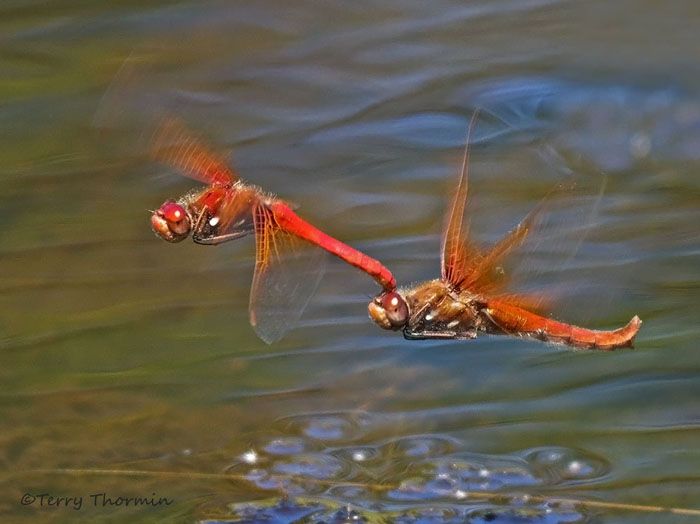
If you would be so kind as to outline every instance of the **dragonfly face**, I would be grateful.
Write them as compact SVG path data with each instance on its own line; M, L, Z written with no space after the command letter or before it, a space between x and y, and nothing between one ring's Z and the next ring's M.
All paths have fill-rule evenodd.
M368 306L369 314L373 321L383 328L396 331L404 328L409 320L410 314L408 305L404 298L397 292L393 291L379 294Z
M173 201L166 201L159 209L154 212L151 218L152 227L157 236L169 242L175 243L183 240L189 235L191 228L191 221L187 210L181 205Z

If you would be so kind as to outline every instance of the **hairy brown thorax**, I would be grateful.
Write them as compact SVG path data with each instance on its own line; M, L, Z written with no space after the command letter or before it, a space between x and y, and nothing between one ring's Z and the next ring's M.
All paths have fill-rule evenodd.
M412 338L474 338L477 331L492 333L500 332L485 314L485 304L482 297L466 291L459 292L440 279L435 279L418 285L410 289L400 291L409 306L410 316L404 332L407 337Z

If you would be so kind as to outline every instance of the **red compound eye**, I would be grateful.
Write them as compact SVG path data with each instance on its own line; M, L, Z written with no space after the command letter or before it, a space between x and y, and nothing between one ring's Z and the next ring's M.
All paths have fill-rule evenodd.
M180 222L182 219L187 217L186 213L183 207L175 202L169 201L160 206L160 213L163 218L169 222L176 223Z
M398 328L402 327L406 324L408 317L408 307L402 296L395 292L391 292L384 294L381 298L380 303L383 309L385 310L387 319L394 328Z
M180 205L173 201L166 201L151 217L151 222L153 229L159 237L170 242L179 242L188 236L191 227L189 217L185 209Z

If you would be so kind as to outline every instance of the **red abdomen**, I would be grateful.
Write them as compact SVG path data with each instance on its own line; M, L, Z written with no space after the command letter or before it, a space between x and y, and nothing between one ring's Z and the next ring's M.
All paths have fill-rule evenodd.
M497 301L489 301L485 311L490 319L504 334L516 336L526 336L553 343L563 344L582 349L613 350L624 347L633 347L633 343L642 323L638 316L634 317L627 325L619 329L610 331L595 331L563 323L534 314L519 307Z
M324 233L309 223L302 219L287 206L280 202L275 202L270 207L277 223L282 229L289 233L297 236L320 247L370 275L386 290L395 290L395 280L389 270L378 261Z

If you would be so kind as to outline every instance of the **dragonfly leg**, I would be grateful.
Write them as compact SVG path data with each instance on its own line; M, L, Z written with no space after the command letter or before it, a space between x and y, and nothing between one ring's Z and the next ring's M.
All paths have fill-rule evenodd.
M437 305L436 301L437 297L435 293L425 298L423 305L418 309L416 311L412 311L410 320L408 325L415 325L419 320L423 318L426 310L434 309Z
M205 245L216 245L232 240L240 238L247 235L251 233L251 231L240 231L236 232L222 235L208 236L201 236L193 235L193 241L198 244Z
M477 334L476 330L472 330L458 333L454 331L448 330L422 331L412 331L406 328L403 332L404 338L409 340L434 339L470 340L476 338Z

